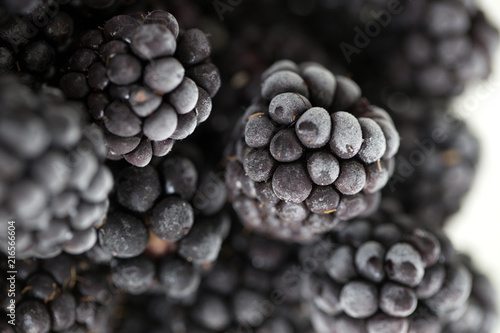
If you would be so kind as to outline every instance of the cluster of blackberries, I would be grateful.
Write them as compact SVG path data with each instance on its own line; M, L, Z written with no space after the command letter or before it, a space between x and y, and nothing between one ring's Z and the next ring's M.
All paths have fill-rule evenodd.
M397 15L385 10L391 1L277 1L229 2L89 0L0 0L0 153L0 332L39 332L298 333L492 333L497 317L494 291L486 276L479 272L470 258L456 251L441 229L471 186L478 159L478 142L463 122L447 115L451 95L460 92L469 81L489 75L497 33L473 1L413 0L399 4L407 10ZM373 37L371 45L345 59L346 40L360 38ZM377 24L388 23L376 38L358 28L370 25L372 13Z

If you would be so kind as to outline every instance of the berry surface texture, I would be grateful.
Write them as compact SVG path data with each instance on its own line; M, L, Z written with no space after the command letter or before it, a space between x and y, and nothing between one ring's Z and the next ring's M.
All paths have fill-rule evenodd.
M0 0L0 333L500 333L500 215L498 211L500 119L500 1L491 0Z

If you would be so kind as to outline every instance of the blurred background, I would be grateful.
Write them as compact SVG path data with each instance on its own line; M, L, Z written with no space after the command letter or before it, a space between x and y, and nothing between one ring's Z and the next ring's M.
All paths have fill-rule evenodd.
M476 263L490 278L499 292L500 289L500 197L496 192L500 187L500 83L500 50L496 52L493 73L487 82L473 85L467 89L466 93L455 100L455 107L460 117L466 121L474 133L478 136L481 145L480 162L475 181L472 188L463 201L461 211L454 216L446 228L447 233L454 242L456 248L470 253ZM492 23L498 28L500 27L500 2L496 0L478 0L487 14ZM500 333L500 322L496 329L493 333ZM500 292L496 297L500 305Z

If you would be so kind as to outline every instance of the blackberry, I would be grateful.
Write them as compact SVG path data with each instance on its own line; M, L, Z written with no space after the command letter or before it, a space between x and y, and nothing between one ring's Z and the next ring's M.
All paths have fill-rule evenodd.
M394 156L399 147L399 136L390 117L384 110L370 105L367 100L362 98L360 89L354 82L344 76L336 76L318 63L303 63L299 65L284 59L272 65L262 76L261 97L247 109L235 130L235 137L229 148L230 157L226 167L226 181L233 205L244 225L277 238L305 241L312 239L315 235L333 229L342 221L367 214L378 206L379 190L384 187L393 171Z
M4 0L0 5L0 73L6 73L10 72L18 74L24 83L37 88L43 84L57 85L68 58L73 50L78 36L88 29L95 26L118 11L125 10L130 3L114 0Z
M75 28L73 19L61 6L57 0L30 1L9 1L5 2L6 8L11 8L10 12L6 14L0 23L1 32L0 37L0 74L12 72L20 75L24 82L32 86L37 86L54 78L58 70L57 60L72 43Z
M222 255L214 268L206 277L195 302L187 309L190 321L210 332L226 331L231 332L313 332L306 307L302 306L300 295L300 286L297 282L297 247L273 241L257 235L253 235L241 230L235 230Z
M106 215L108 207L108 195L113 185L112 175L108 168L102 163L105 156L105 149L102 131L95 125L87 125L84 120L85 113L76 106L66 101L59 90L46 88L37 93L21 85L12 77L7 76L0 79L0 189L0 211L2 226L6 231L8 220L16 221L16 254L18 258L34 257L52 257L64 251L74 254L85 252L93 246L97 238L95 227L101 224ZM7 251L7 233L0 238L2 252Z
M109 269L91 264L85 257L62 254L54 258L45 260L29 259L16 261L17 273L13 279L9 280L10 284L1 290L0 295L1 308L0 313L4 318L11 318L7 315L12 313L8 307L11 303L11 299L8 294L10 291L15 292L15 326L11 324L9 332L112 332L111 322L115 308L120 296L110 285L107 280ZM7 259L2 256L1 260L2 272L1 276L4 281L13 275L3 275L7 270Z
M318 7L315 14L310 19L318 23L311 24L315 33L321 36L323 41L331 46L333 52L350 64L350 68L360 80L370 81L374 86L392 91L403 91L413 96L447 97L461 93L468 83L485 78L491 73L492 57L498 43L498 31L486 18L476 1L442 0L404 1L396 3L388 0L380 1L340 1L341 6L328 9L326 4ZM345 16L343 28L337 29L344 35L339 39L331 36L332 24L338 16Z
M166 11L154 11L141 18L119 14L107 21L102 30L90 30L81 38L81 48L77 50L69 60L68 71L60 80L61 89L71 98L84 101L95 120L104 128L108 151L108 159L124 159L131 164L142 167L148 164L153 156L164 156L170 151L175 141L184 139L193 133L198 124L206 120L212 109L212 98L220 87L220 77L217 67L210 62L210 44L204 33L198 29L181 30L175 17Z
M443 226L451 215L456 213L459 209L463 199L471 187L476 173L480 152L480 147L477 139L464 122L453 116L450 107L441 103L433 103L423 100L414 100L407 104L394 104L392 110L394 114L394 121L401 134L401 146L396 161L395 173L388 186L384 189L385 195L398 198L410 215L417 216L423 221L439 226Z
M443 332L448 333L485 333L493 331L495 326L498 322L498 317L496 297L496 292L487 276L477 270L469 256L465 255L461 255L460 260L466 265L473 275L473 283L470 298L465 309L457 316L457 320L447 325Z
M225 244L223 253L213 268L203 280L201 288L193 301L185 305L174 305L164 298L156 296L143 296L131 298L129 305L125 307L125 314L119 331L132 332L146 325L148 332L237 332L287 332L312 332L306 309L300 305L299 285L290 286L283 277L294 262L295 249L291 246L273 242L257 236L243 234L238 231L233 233L233 239Z
M110 262L112 269L111 277L117 286L133 294L140 294L146 292L162 292L174 299L182 299L190 297L196 290L200 282L201 272L217 259L223 240L229 231L230 223L224 208L226 197L226 191L223 181L213 172L188 158L189 152L183 154L175 153L142 168L131 166L117 169L115 176L116 191L106 223L98 229L99 247L90 252L89 256L99 261Z
M391 202L383 202L383 209L369 219L352 221L344 228L327 236L320 242L302 250L302 261L308 261L315 259L319 262L316 269L304 281L302 294L311 307L313 324L318 332L329 332L343 329L350 332L439 332L464 310L472 299L473 274L454 251L452 245L444 235L431 229L424 229L417 219L400 213L401 208Z

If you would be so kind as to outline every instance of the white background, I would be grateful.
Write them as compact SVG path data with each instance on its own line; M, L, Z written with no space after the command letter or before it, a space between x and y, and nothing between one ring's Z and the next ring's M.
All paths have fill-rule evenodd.
M498 291L497 299L500 306L500 49L497 49L494 66L494 73L487 82L470 87L464 95L457 99L455 105L458 112L464 114L463 118L468 124L473 132L479 137L481 145L481 158L474 185L462 204L462 209L453 217L447 228L447 232L457 248L470 254L479 268L489 276ZM490 20L496 27L500 27L500 0L478 0ZM500 322L497 328L493 333L500 333Z

